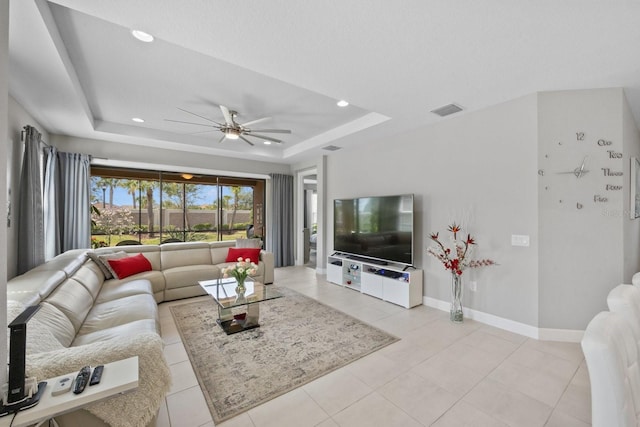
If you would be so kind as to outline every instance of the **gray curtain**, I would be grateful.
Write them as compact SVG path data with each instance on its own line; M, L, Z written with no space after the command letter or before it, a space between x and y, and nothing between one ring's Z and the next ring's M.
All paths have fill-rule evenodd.
M54 147L46 148L45 191L45 208L46 254L48 258L71 249L90 248L91 226L90 199L90 156L83 154L58 152Z
M62 203L56 203L56 194L61 186L59 181L59 177L57 155L57 151L55 147L47 147L45 150L45 167L44 192L44 212L45 240L45 258L50 259L61 253L61 242L59 222L58 219L62 217Z
M43 263L45 259L44 250L44 226L41 171L41 134L34 128L30 126L25 126L25 135L24 152L19 189L18 236L18 274L21 274Z
M293 176L280 174L270 174L272 189L272 195L273 217L270 226L270 231L268 235L268 239L271 243L271 249L274 255L274 263L275 267L289 266L294 264L293 201Z

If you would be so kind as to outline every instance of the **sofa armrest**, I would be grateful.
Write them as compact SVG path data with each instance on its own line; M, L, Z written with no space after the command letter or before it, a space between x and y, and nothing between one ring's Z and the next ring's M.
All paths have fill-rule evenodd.
M274 281L274 257L273 253L262 250L260 253L260 261L264 263L264 284L272 284Z

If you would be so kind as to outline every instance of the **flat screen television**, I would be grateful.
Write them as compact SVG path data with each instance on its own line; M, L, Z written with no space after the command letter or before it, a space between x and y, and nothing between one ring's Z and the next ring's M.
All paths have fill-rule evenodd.
M367 258L374 260L385 261L408 265L413 265L413 194L400 195L338 199L334 199L334 250L344 254Z

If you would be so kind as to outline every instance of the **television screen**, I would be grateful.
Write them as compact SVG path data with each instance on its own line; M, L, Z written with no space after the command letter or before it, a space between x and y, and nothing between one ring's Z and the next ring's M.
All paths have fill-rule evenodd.
M349 199L334 199L334 250L348 254L409 265L413 265L413 195L407 195L368 197Z

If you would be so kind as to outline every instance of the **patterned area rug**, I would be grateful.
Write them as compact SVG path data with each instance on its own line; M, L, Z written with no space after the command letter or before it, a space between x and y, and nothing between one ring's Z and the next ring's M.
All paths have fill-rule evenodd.
M226 335L216 323L217 309L214 300L203 300L170 307L171 311L214 420L217 424L337 369L398 340L393 336L287 288L277 288L285 297L260 303L260 327L231 335Z

